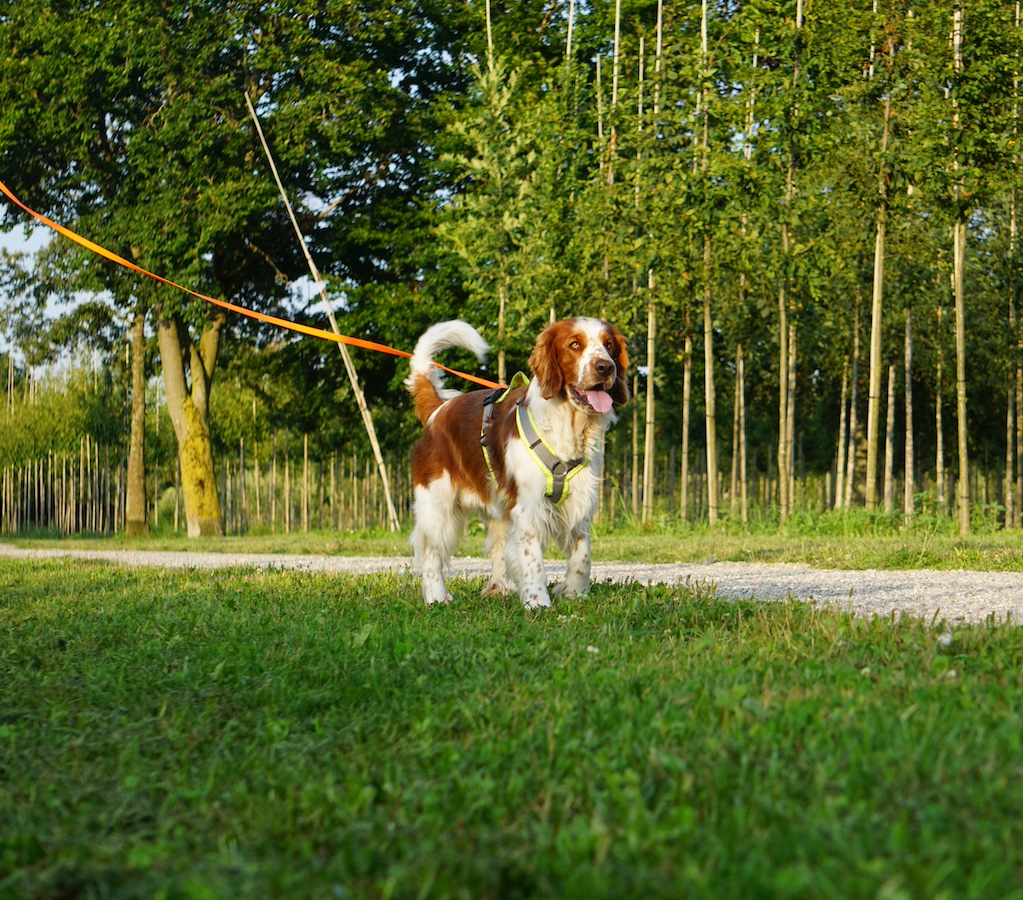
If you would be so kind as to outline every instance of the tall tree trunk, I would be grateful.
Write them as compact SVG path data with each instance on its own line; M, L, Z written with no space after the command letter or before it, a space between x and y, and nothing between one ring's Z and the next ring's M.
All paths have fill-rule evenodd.
M1016 482L1015 503L1017 527L1023 528L1023 368L1017 364L1015 384L1016 434ZM1019 353L1023 353L1023 343L1017 345Z
M125 533L128 538L148 533L149 528L147 511L145 473L145 398L146 378L145 355L145 336L144 332L146 312L141 306L134 315L132 330L131 361L131 378L132 386L128 459L126 480L125 519Z
M739 359L741 354L741 344L736 355L736 369L735 386L733 402L733 419L731 465L729 489L730 507L729 516L731 521L736 521L739 506L738 484L739 478L739 461L740 443L739 439L740 417Z
M1005 473L1005 525L1006 529L1017 527L1019 523L1019 510L1016 504L1016 463L1015 456L1017 431L1016 426L1017 409L1016 402L1017 376L1016 371L1010 371L1007 381L1006 433ZM1018 353L1017 320L1015 304L1015 255L1017 231L1017 219L1016 196L1014 191L1010 197L1009 250L1009 314L1010 344L1011 352ZM1017 2L1017 17L1019 7Z
M942 389L943 373L943 361L939 349L939 355L936 367L936 393L935 416L936 442L935 462L936 480L936 502L940 513L946 512L946 485L944 460L943 409Z
M682 419L680 441L680 517L683 522L689 522L689 442L692 384L692 365L693 343L691 335L688 330L684 340L683 384L682 401Z
M790 435L789 420L793 413L791 409L790 385L791 353L788 345L790 337L788 268L790 249L789 219L792 215L791 210L795 195L795 146L790 136L784 200L785 218L781 225L783 272L779 293L779 402L778 493L780 520L784 524L791 509L791 490L794 474L794 460ZM799 105L796 95L801 73L801 54L798 36L803 24L803 0L797 0L795 27L797 36L796 41L791 82L793 106Z
M877 474L879 419L882 361L882 306L887 208L883 201L877 212L871 314L871 332L869 352L867 434L867 453L865 483L865 499L867 511L875 511L877 504Z
M790 454L787 442L788 428L787 429L789 397L788 359L789 355L788 344L789 333L788 316L787 276L783 274L779 294L779 406L778 410L779 428L777 461L778 465L778 497L780 521L784 524L787 519L789 511L788 487L789 483L789 460ZM782 240L783 256L787 268L789 238L787 223L782 223ZM790 163L788 180L791 184L792 168Z
M713 326L711 307L710 266L710 236L705 232L704 239L704 299L703 310L704 332L705 387L706 455L707 462L708 506L709 525L717 525L719 508L717 431L716 414L716 397L714 379Z
M847 356L843 363L843 371L841 387L839 436L837 454L834 508L841 509L844 504L845 447L847 442L848 421L849 360Z
M717 525L719 510L718 461L714 356L711 278L711 235L709 224L704 226L703 243L703 304L705 383L705 406L708 519L710 526ZM701 93L702 103L702 115L701 168L705 189L709 178L709 108L710 96L706 80L709 76L708 13L708 0L701 0L701 79L704 83Z
M648 274L651 298L648 304L647 341L647 395L644 440L643 512L642 521L645 526L652 525L654 512L654 488L655 386L654 382L656 330L656 309L652 297L655 280L652 270Z
M1010 371L1007 395L1005 487L1005 528L1018 527L1023 519L1023 511L1016 503L1016 460L1015 455L1017 435L1016 421L1019 411L1016 402L1019 371L1018 355L1016 372ZM1017 194L1014 187L1010 195L1009 250L1009 306L1010 344L1014 353L1018 354L1020 350L1017 329L1015 301L1016 279L1016 265L1015 258L1017 235ZM1018 139L1019 97L1019 74L1018 67L1013 76L1012 138L1014 147ZM1015 31L1019 33L1021 2L1017 0L1015 7ZM1013 163L1018 166L1019 159L1018 154L1013 154ZM1019 49L1016 53L1017 66L1019 59Z
M959 213L953 227L954 261L956 367L956 395L958 467L957 499L959 536L966 536L970 530L970 487L968 454L965 321L964 276L966 232L965 214Z
M861 301L861 289L857 283L856 292L856 300L854 310L854 340L850 392L848 444L848 451L846 455L845 506L849 510L852 506L853 495L855 480L857 431L859 426L857 407L860 352L860 320L859 313Z
M906 313L905 348L905 381L904 392L905 402L904 487L903 509L906 525L910 524L915 512L915 481L914 477L915 459L913 424L912 365L913 340L912 335L912 312L907 308Z
M196 345L190 339L185 325L177 315L159 321L158 334L168 409L177 439L188 537L222 536L221 508L217 492L209 430L208 401L219 345L220 334L226 319L226 313L217 314Z
M635 520L639 522L641 509L640 502L641 487L639 473L640 469L639 464L640 453L639 446L639 405L636 401L633 405L633 414L631 434L632 442L631 486L632 492L632 513ZM638 400L639 392L638 374L634 374L632 396Z
M953 286L955 313L957 429L958 441L958 475L957 496L959 536L966 536L970 530L970 486L967 435L966 356L964 276L967 225L960 171L960 162L957 149L952 164L956 173L955 198L958 206L953 229ZM954 69L958 76L962 71L962 9L957 6L953 12L953 37ZM959 132L960 126L957 95L952 93L953 129Z
M740 479L741 489L741 516L743 524L748 523L748 478L747 455L746 422L744 361L743 347L740 343L737 350L737 388L739 400Z
M885 442L883 492L884 513L891 514L894 507L894 442L895 420L895 398L896 394L895 381L896 366L892 363L888 368L887 379L888 379Z
M882 326L886 231L888 212L886 157L888 147L892 112L891 99L891 77L884 92L884 105L880 154L877 175L877 188L878 204L876 218L874 263L872 284L871 333L869 360L867 436L867 460L865 494L866 506L869 511L875 511L877 504L877 471L879 428L880 389L882 373ZM894 61L895 47L888 37L885 57L890 75ZM871 77L873 74L873 46L872 53Z
M507 291L505 282L501 281L498 286L498 381L502 384L507 384L506 371L506 313Z
M1004 528L1010 529L1015 527L1015 486L1014 479L1015 461L1014 457L1015 441L1015 377L1008 379L1006 418L1006 444L1004 494Z
M795 426L797 355L797 327L795 321L790 321L788 345L788 398L786 428L786 441L789 455L788 460L788 484L787 493L789 500L789 513L795 512Z
M647 401L644 442L645 446L644 465L644 491L643 524L647 526L652 525L654 513L655 449L655 386L657 321L656 298L656 277L651 267L647 272L648 289L647 346ZM660 0L657 7L657 25L655 55L655 84L653 110L655 129L659 110L661 60L663 47L663 6ZM643 132L644 43L641 36L640 46L638 132ZM637 166L637 181L636 204L638 212L640 201L639 164ZM640 157L641 151L637 151L637 161Z

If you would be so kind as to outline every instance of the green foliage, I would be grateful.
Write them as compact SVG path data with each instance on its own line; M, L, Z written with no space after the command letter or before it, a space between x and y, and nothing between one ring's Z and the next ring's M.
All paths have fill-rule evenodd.
M125 413L123 398L115 392L107 376L98 380L79 370L69 374L66 383L35 385L33 402L25 402L19 397L11 409L4 409L0 432L0 466L17 467L35 463L53 454L77 456L83 440L87 438L102 445L118 446L122 440Z
M731 404L736 346L746 351L748 429L765 459L776 428L778 291L784 284L798 331L797 413L810 469L825 472L833 460L841 379L870 295L875 217L882 199L888 214L883 355L886 363L900 359L905 310L914 315L918 455L934 458L933 403L954 396L948 375L954 335L935 310L948 303L949 224L960 209L969 215L968 334L971 453L1002 456L1006 376L1020 365L1020 323L1010 324L1009 304L1023 296L1018 243L1011 228L1020 183L1016 86L1022 40L1010 5L972 0L963 7L963 65L957 70L948 39L955 4L948 0L920 7L902 2L805 4L800 24L795 0L708 4L708 54L702 56L699 3L666 4L662 54L656 59L656 3L625 2L619 46L612 46L615 4L576 4L572 53L566 56L567 10L534 0L493 9L494 59L488 66L483 11L479 5L404 0L385 9L358 3L147 3L7 4L0 28L0 152L6 181L34 205L140 262L196 287L322 324L322 310L293 287L305 270L244 108L243 91L252 95L319 267L328 276L344 330L408 350L426 325L445 318L466 317L511 358L524 363L532 337L549 314L604 313L628 332L638 359L646 337L644 307L652 298L659 312L658 361L658 440L662 451L678 435L685 338L694 337L694 405L702 403L703 356L692 313L707 281L711 295L719 414ZM224 349L233 397L214 397L214 432L225 446L265 439L275 427L313 433L321 447L363 447L362 426L333 348L290 344L258 326L232 319ZM34 365L86 328L94 346L113 348L136 304L182 313L198 325L206 311L169 291L155 292L79 251L55 246L35 260L5 263L5 327ZM406 449L418 433L400 389L404 363L361 353L356 358L373 413L396 446ZM98 298L55 325L47 322L56 301L79 303L83 292ZM499 295L507 306L506 335L496 334ZM935 376L939 354L947 360L943 384ZM714 250L704 272L704 236ZM5 210L4 228L21 223Z
M100 565L0 563L0 760L6 779L0 799L0 889L12 895L327 896L331 894L566 897L635 896L1015 896L1019 874L1023 638L1016 627L932 627L914 620L868 622L798 604L724 603L704 589L601 585L590 600L531 615L516 602L467 599L448 608L426 609L406 577L343 578L268 572L145 572ZM484 585L478 579L459 588L471 596Z

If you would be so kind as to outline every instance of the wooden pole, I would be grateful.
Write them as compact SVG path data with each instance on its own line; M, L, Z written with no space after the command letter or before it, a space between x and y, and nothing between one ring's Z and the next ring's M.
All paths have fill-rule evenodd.
M371 414L362 391L350 352L344 343L337 344L367 432L381 478L387 502L389 527L392 532L398 530L398 524L385 467ZM340 336L340 332L326 288L308 249L307 245L277 171L276 166L250 98L246 92L245 100L280 193L298 238L299 243L328 314L328 320L335 335Z

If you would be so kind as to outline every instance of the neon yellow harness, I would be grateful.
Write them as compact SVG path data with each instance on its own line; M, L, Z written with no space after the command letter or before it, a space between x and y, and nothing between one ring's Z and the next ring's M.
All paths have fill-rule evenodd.
M519 403L516 407L516 420L518 433L533 460L546 476L546 496L557 506L563 503L568 494L569 481L589 464L589 459L560 460L540 434L531 411ZM487 444L487 431L496 405L504 400L514 388L528 385L530 379L519 371L513 378L507 389L495 391L485 399L481 435L481 444L485 460L492 480L496 485L497 478L491 461Z

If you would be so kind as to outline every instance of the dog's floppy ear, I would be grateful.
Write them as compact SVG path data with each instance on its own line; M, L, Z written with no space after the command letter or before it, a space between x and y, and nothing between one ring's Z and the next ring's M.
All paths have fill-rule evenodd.
M537 379L543 398L550 399L558 395L564 387L564 380L557 356L557 344L558 322L544 329L539 336L529 359L529 367Z
M617 371L616 379L609 392L615 405L623 405L629 400L629 390L627 376L629 361L625 338L617 328L609 325L608 329L612 334L617 351L613 358Z

